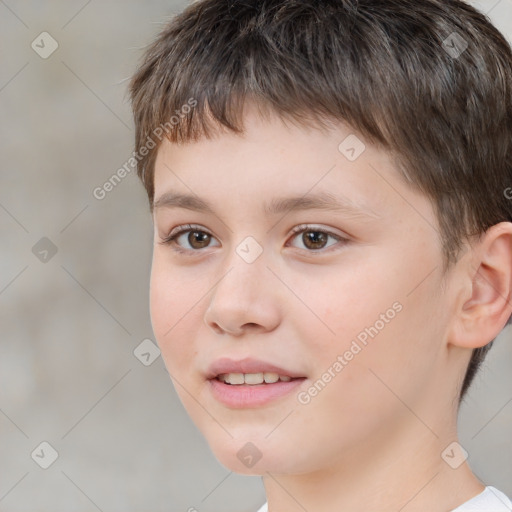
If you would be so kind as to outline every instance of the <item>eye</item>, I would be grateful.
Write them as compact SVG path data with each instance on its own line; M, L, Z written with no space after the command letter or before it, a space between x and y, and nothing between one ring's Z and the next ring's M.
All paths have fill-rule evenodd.
M181 252L197 251L208 247L209 242L213 239L213 235L206 231L200 226L187 224L189 225L181 226L170 232L171 233L160 242L160 244L169 245L173 246L174 250ZM190 248L183 248L183 241L189 244Z
M333 245L337 242L344 244L348 242L348 240L341 236L313 226L303 225L295 227L293 234L293 238L297 238L297 235L303 235L298 239L302 242L303 246L298 248L306 250L309 252L317 252L320 250ZM333 243L326 245L329 238L334 239Z
M170 232L170 234L158 243L165 245L171 245L175 251L183 253L197 252L208 247L210 243L214 238L212 234L202 228L201 226L188 224L178 227ZM347 243L348 239L323 229L308 225L299 225L293 231L292 238L302 235L300 240L304 246L297 248L311 252L318 252L339 242L343 245ZM328 245L327 244L330 237L334 242ZM189 247L183 246L188 243Z

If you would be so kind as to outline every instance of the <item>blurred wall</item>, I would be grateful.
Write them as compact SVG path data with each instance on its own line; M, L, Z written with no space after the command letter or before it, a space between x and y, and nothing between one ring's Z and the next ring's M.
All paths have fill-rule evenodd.
M154 351L148 308L152 229L144 190L133 171L101 200L92 194L130 158L134 133L126 92L126 80L133 72L143 49L171 15L182 9L187 2L155 0L145 2L0 0L0 179L0 461L0 511L63 512L99 510L105 512L180 512L193 507L202 512L254 511L265 499L260 478L235 475L219 464L186 414L173 389L161 359ZM461 441L470 454L470 463L480 478L512 495L512 388L511 384L512 350L510 331L504 331L497 342L461 411ZM510 39L512 32L512 0L475 2Z

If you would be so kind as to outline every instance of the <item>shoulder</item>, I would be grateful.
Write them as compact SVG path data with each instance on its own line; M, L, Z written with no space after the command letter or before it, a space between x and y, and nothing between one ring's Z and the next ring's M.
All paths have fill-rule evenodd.
M512 501L502 492L491 486L487 486L482 492L470 500L453 510L452 512L512 512Z
M481 493L452 511L453 512L512 512L512 501L502 492L491 486L487 486ZM268 512L268 504L264 503L261 508L258 509L257 512Z

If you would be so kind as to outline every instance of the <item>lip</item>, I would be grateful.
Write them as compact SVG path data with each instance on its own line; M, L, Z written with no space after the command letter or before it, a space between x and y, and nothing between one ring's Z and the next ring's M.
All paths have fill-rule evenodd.
M297 378L288 382L280 381L270 384L246 385L229 385L214 378L207 381L208 386L211 393L217 400L226 406L237 409L263 406L270 402L288 395L305 381L305 378Z
M249 357L237 361L227 357L223 357L214 361L208 368L206 378L210 380L216 378L219 374L234 373L261 373L270 372L293 378L305 377L304 375L292 370L277 366L277 365L261 360Z
M224 357L216 360L209 366L207 374L207 385L214 398L226 406L233 408L245 408L258 407L288 395L305 381L306 377L296 371L281 367L269 362L249 357L239 360ZM230 385L215 379L219 374L234 373L264 373L270 372L293 378L287 382L279 380L275 383L252 385Z

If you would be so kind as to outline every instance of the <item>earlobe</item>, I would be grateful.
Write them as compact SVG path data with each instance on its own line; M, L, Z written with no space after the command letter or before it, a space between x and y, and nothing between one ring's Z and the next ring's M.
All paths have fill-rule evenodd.
M450 342L454 345L466 348L478 348L486 345L498 335L506 324L512 313L512 222L503 222L490 227L474 247L472 252L473 256L470 269L467 274L471 291L471 297L463 301L457 311L453 333Z

